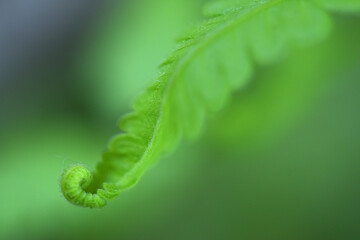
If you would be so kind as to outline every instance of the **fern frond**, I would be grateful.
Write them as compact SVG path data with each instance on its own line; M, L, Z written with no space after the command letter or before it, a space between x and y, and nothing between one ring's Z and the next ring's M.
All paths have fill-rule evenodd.
M159 77L135 102L133 106L134 111L123 118L120 124L123 133L113 138L102 157L102 161L98 164L94 175L83 165L73 165L64 171L61 181L61 189L66 199L74 204L92 208L105 206L107 201L137 183L145 171L163 154L174 148L181 138L194 138L199 135L205 117L207 113L216 111L224 105L232 92L244 86L251 76L254 63L261 64L267 64L277 61L285 56L293 46L306 46L320 41L326 37L331 27L331 23L328 15L321 6L321 0L308 1L304 0L265 0L261 1L247 0L240 1L221 2L209 7L206 12L211 18L197 28L194 32L179 40L179 47L161 64Z

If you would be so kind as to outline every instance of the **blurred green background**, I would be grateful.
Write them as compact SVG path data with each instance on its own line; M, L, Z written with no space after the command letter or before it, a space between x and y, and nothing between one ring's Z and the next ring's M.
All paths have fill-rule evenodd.
M174 40L201 19L201 7L207 0L74 1L71 6L46 6L46 1L38 1L28 12L35 11L33 15L16 10L27 1L13 1L13 4L0 3L0 19L6 19L6 12L11 10L23 17L18 19L12 14L10 20L17 19L19 27L35 17L52 20L37 28L20 28L18 32L28 36L39 36L31 42L29 37L21 42L21 35L15 35L16 20L7 28L3 20L0 25L0 239L259 239L259 240L360 239L360 15L333 14L334 25L331 36L322 44L294 51L280 63L256 67L254 77L247 87L236 93L230 103L219 113L208 119L204 133L197 142L185 142L173 154L165 157L144 176L137 186L125 192L102 209L92 210L73 206L61 196L59 180L62 169L72 163L82 162L94 168L109 138L118 131L116 121L121 115L131 110L131 102L157 75L156 67L175 46ZM52 10L60 13L57 18L50 14L41 15L41 10L51 13Z

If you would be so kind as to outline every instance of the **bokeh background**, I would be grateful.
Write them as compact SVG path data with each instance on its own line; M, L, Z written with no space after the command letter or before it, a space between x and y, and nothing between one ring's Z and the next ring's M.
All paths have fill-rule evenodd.
M109 138L117 132L116 122L122 114L129 112L132 100L156 77L158 64L175 48L174 40L201 19L201 9L206 0L104 0L51 0L14 0L0 1L0 239L245 239L249 240L360 239L360 125L360 81L360 16L355 14L333 14L334 24L332 33L327 40L315 46L293 51L286 59L271 65L257 66L256 74L246 88L234 94L231 102L219 113L209 117L202 137L197 142L183 142L174 153L161 159L157 165L147 172L137 186L125 192L102 209L93 210L76 207L68 203L60 193L59 180L62 169L72 163L82 162L94 168Z

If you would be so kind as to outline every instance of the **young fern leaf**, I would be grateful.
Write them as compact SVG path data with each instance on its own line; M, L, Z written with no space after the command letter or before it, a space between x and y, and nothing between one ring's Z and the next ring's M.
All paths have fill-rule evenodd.
M223 106L231 92L244 86L251 76L253 63L266 64L273 62L283 57L294 46L304 46L315 43L321 40L328 34L331 24L328 16L322 7L326 1L318 0L265 0L261 1L249 0L220 2L207 8L206 13L212 17L208 21L201 25L191 34L180 40L179 46L172 54L160 67L160 76L135 102L133 106L134 112L129 114L122 119L120 126L123 132L113 138L97 166L96 170L93 175L86 166L79 164L71 166L64 171L61 181L61 189L65 198L74 204L92 208L105 206L108 200L113 198L121 192L137 183L145 171L158 159L160 155L173 149L181 138L195 138L199 133L203 124L206 113L215 111ZM344 5L346 9L352 2L356 5L355 1L348 0ZM333 4L338 1L332 0ZM334 4L329 7L333 8Z

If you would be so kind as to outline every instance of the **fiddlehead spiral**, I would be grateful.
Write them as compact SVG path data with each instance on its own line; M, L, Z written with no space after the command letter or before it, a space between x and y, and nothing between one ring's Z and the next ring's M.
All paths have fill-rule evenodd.
M76 205L81 205L85 207L91 207L89 208L100 207L106 205L106 200L99 195L100 194L92 193L87 191L87 187L91 184L92 180L92 175L90 171L86 166L78 164L79 165L74 165L64 170L61 181L61 189L65 198L70 202Z

